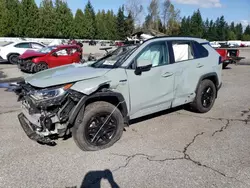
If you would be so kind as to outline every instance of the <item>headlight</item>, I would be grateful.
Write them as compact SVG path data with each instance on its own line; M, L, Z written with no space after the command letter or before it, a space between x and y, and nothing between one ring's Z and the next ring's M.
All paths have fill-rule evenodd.
M34 100L38 101L45 100L47 100L59 97L64 95L66 92L73 84L68 84L64 86L59 88L51 89L47 89L36 91L30 94L32 95L30 95Z

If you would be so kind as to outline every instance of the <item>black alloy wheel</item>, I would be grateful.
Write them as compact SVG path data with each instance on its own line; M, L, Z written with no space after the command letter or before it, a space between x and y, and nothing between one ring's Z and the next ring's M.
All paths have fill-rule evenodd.
M91 118L86 127L85 134L85 136L87 140L91 145L98 146L102 146L108 144L112 139L116 133L117 131L118 125L116 119L111 115L107 113L100 113L102 114L97 114Z
M201 101L203 107L205 108L209 108L213 102L214 98L214 94L213 90L211 86L206 87L202 92Z

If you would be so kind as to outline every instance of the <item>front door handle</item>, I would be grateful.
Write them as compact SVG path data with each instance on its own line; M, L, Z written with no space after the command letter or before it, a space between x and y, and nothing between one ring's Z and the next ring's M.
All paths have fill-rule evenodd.
M162 74L162 77L169 77L173 75L174 74L170 72L166 72Z
M204 66L205 65L199 64L198 63L197 68L200 68Z

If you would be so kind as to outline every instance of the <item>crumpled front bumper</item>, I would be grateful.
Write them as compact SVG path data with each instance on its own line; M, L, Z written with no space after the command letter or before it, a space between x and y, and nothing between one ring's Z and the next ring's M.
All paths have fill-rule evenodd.
M35 141L41 144L47 144L45 145L55 146L56 144L55 142L48 137L44 137L36 133L35 128L35 126L30 122L29 121L22 112L18 115L18 119L23 129L26 134L30 139Z
M23 71L27 72L32 73L34 72L34 68L36 65L36 64L29 60L25 60L19 59L18 62L18 68Z

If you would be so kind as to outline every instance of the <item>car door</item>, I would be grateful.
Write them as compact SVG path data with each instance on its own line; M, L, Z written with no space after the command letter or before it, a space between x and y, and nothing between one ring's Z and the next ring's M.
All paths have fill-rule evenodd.
M131 119L154 113L162 110L170 108L173 97L174 73L173 67L169 67L169 55L168 48L165 41L160 41L158 42L150 43L136 56L129 67L126 71L128 79L130 95L130 113L129 115ZM148 60L152 62L152 67L149 71L140 73L141 75L135 75L136 62L141 59Z
M206 49L198 43L194 41L188 40L173 40L169 42L169 46L170 50L173 54L172 55L174 59L174 64L178 65L178 69L175 73L174 98L172 106L175 107L193 101L194 97L195 97L195 93L199 80L204 73L205 75L206 69L206 61L205 57L208 56L208 51L206 54Z
M68 49L60 49L58 50L57 50L49 56L48 61L49 67L55 67L65 65L72 63L71 59L71 55L70 54L67 50Z
M76 48L71 48L70 51L71 61L68 63L79 63L80 62L81 52Z

